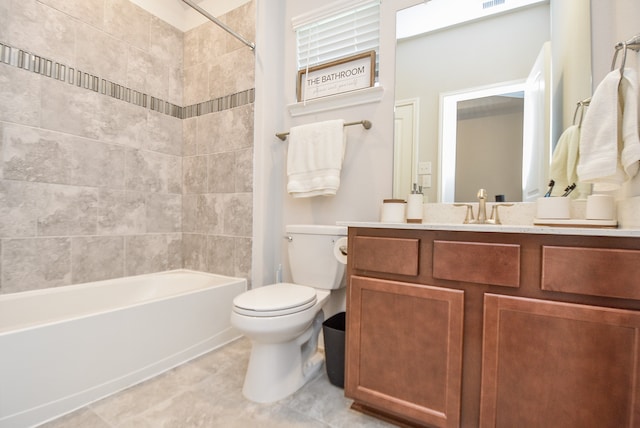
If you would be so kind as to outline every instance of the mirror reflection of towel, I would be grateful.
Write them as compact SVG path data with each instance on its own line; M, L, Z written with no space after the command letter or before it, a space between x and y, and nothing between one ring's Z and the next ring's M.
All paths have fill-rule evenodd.
M638 136L638 99L639 95L637 78L635 70L626 68L622 79L618 69L609 73L597 87L583 122L580 143L580 158L578 166L578 175L581 181L594 184L594 191L609 191L619 189L622 184L637 174L640 157L640 140Z
M579 156L580 132L580 127L576 125L570 125L563 133L560 137L553 153L550 169L550 178L555 179L555 186L553 192L553 196L557 196L562 194L568 185L578 182L577 167ZM578 191L571 194L578 195Z
M340 176L345 147L344 120L332 120L294 127L290 129L287 160L287 170L288 180L287 191L294 197L298 198L328 195L335 195L340 185Z

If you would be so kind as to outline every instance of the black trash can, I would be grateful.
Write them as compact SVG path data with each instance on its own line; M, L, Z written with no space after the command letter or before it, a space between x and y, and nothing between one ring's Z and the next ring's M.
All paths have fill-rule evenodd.
M330 383L344 389L345 348L345 336L346 312L339 312L323 322L323 332L325 351L325 360L327 373Z

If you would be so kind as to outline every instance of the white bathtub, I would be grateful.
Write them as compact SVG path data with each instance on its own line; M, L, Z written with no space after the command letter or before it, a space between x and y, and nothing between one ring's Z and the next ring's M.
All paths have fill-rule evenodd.
M36 425L59 416L167 370L235 339L241 335L229 324L233 298L247 289L246 280L185 270L167 272L26 292L0 295L0 428L24 427Z

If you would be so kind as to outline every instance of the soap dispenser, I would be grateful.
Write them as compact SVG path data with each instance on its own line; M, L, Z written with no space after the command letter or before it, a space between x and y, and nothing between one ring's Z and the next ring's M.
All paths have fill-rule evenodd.
M422 186L418 187L416 183L413 183L413 188L407 199L407 223L422 223L423 213L423 199Z

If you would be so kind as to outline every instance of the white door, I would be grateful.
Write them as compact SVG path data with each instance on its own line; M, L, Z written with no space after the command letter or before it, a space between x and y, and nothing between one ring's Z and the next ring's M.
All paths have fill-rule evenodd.
M551 88L550 69L550 43L546 42L536 60L525 85L523 132L522 202L529 202L534 201L543 195L546 190L549 171L549 166L551 150L550 123L551 112L550 97Z
M410 100L401 100L395 102L394 141L393 198L402 199L406 200L408 194L410 193L413 183L417 183L418 140L417 129L417 121L418 99L412 99Z

